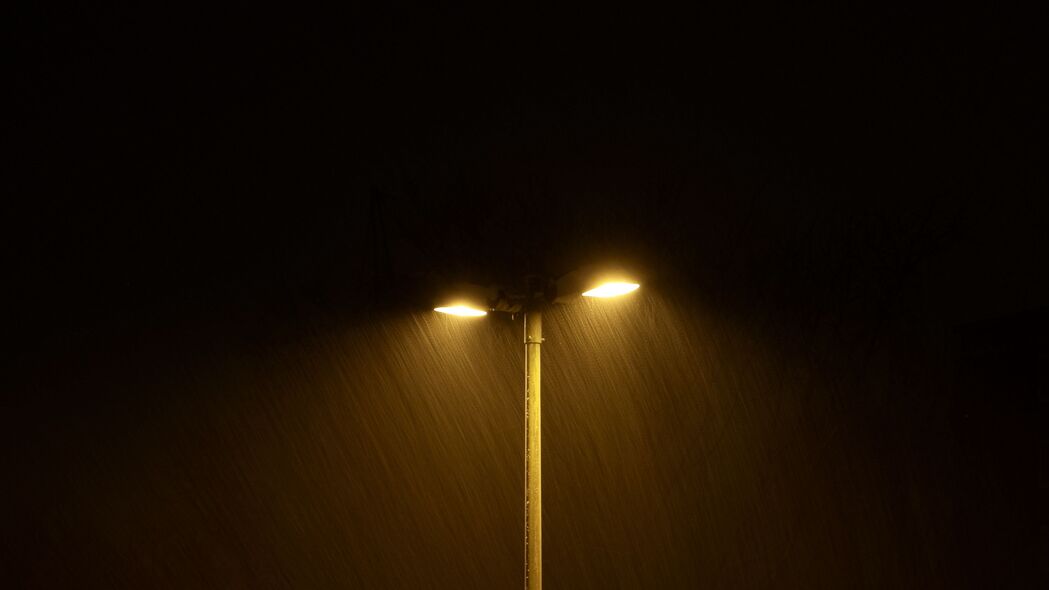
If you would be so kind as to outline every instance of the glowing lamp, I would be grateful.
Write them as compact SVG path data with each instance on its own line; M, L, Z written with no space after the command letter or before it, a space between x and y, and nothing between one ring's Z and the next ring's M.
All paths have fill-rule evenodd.
M492 301L493 293L492 289L478 285L466 283L460 283L448 286L433 302L434 311L445 314L463 317L480 317L484 316L493 309Z
M616 282L603 283L596 287L582 293L582 296L587 297L605 298L618 296L626 294L638 289L640 285L636 283L624 282Z
M467 305L460 304L456 305L435 307L434 310L438 312L452 315L468 317L479 317L487 315L487 311L474 308Z
M567 274L556 281L556 294L555 303L567 303L580 296L595 298L606 298L624 295L636 290L641 286L635 273L604 267L586 267Z

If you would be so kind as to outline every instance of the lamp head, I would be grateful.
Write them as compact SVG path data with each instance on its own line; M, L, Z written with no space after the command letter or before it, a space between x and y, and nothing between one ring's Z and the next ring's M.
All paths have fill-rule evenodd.
M487 315L488 312L480 309L475 308L465 304L454 304L456 305L441 306L435 307L434 310L438 312L452 315L468 317L479 317Z
M587 267L564 275L557 282L557 292L555 302L560 303L565 303L580 296L599 298L614 297L627 294L636 290L641 286L636 274L620 268Z
M608 298L627 294L639 288L640 284L627 281L614 280L604 282L582 293L582 296L587 297Z
M465 283L461 283L447 288L434 300L434 311L446 314L465 317L481 317L487 315L488 311L493 309L494 294L491 289L476 285Z

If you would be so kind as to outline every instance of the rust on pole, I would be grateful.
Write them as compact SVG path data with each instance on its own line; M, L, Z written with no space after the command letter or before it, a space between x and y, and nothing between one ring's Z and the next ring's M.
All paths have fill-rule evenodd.
M541 474L540 351L542 340L542 318L540 310L526 311L524 318L526 357L526 488L525 511L525 544L526 560L525 583L526 590L542 590L542 526Z

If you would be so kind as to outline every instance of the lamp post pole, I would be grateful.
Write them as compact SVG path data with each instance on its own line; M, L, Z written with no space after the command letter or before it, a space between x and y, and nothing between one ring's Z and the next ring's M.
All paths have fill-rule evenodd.
M526 487L525 514L526 590L542 590L542 526L541 475L540 352L542 337L542 311L530 310L524 314L526 373Z

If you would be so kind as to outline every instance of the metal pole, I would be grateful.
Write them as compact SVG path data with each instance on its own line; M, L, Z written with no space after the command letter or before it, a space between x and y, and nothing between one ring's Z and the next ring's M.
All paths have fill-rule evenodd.
M542 590L542 535L541 524L542 514L541 491L541 435L540 392L540 346L542 342L542 317L540 311L527 311L524 316L526 357L526 478L525 525L525 541L526 563L525 582L526 590Z

